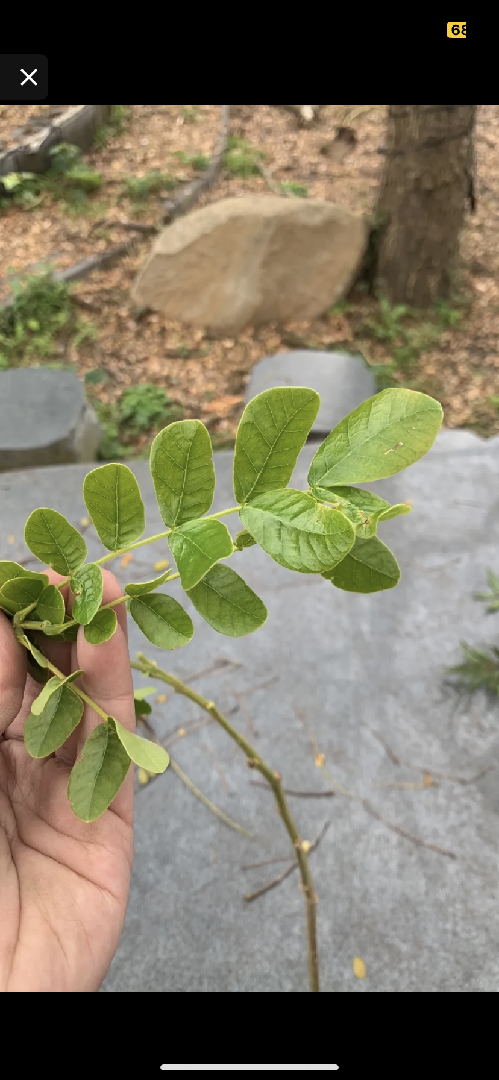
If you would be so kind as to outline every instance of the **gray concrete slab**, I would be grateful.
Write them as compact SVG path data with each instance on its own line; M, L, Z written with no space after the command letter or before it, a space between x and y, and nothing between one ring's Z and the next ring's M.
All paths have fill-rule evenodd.
M91 462L96 460L98 447L102 437L102 431L94 411L86 399L83 383L72 372L39 368L15 368L0 372L0 472L13 470L80 462Z
M326 771L350 791L367 798L380 817L456 858L416 845L371 816L362 803L343 797L290 800L303 837L312 839L327 820L332 827L311 860L320 902L318 920L324 992L496 992L498 935L499 709L480 694L466 702L444 685L444 667L461 661L460 638L472 644L494 641L497 626L471 594L486 587L485 569L499 569L499 437L485 442L468 432L443 431L425 458L397 476L367 487L393 502L413 500L413 514L380 525L379 534L399 558L402 582L392 592L363 596L340 592L321 578L291 574L253 547L233 561L270 610L267 624L253 635L237 641L214 634L185 600L197 630L191 645L170 655L152 647L130 623L131 656L139 649L186 681L221 658L240 665L197 678L195 686L232 716L290 788L321 791L329 787L328 777L315 767L310 731L326 760ZM242 897L281 869L282 864L243 873L242 864L287 854L287 840L268 792L257 787L239 752L215 726L209 726L174 746L177 762L210 799L256 836L251 842L223 825L183 785L171 770L137 793L135 855L131 894L124 934L101 992L307 992L303 903L295 876L249 906ZM36 506L53 506L76 524L85 513L80 486L90 466L74 465L0 476L0 558L19 558L25 518ZM418 774L393 764L375 734L379 734L401 759L454 776L470 778L489 765L493 771L468 785L444 780L425 790L384 786L419 779ZM152 719L161 734L200 715L190 703L176 698L154 708ZM155 560L168 554L165 543L140 550L126 571L115 568L119 581L148 580ZM162 528L146 461L131 463L144 495L150 535ZM216 454L217 491L213 511L233 504L230 451ZM292 484L304 487L313 444L303 450ZM359 982L351 972L355 955L365 960L368 978ZM90 529L86 535L91 559L103 552ZM234 533L240 525L235 515L226 521ZM136 686L151 684L138 674Z
M245 404L263 391L280 386L305 386L315 390L321 396L321 406L311 430L311 436L326 436L348 414L377 392L372 372L367 362L361 354L341 351L297 350L263 358L253 367L245 396Z

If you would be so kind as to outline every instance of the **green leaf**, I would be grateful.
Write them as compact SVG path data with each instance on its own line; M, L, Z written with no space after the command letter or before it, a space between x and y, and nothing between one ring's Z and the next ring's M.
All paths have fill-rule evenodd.
M354 547L342 562L336 567L322 575L336 587L349 592L366 593L373 593L392 588L397 585L400 579L400 569L395 558L389 549L378 537L374 536L367 539L357 538Z
M237 534L234 544L236 550L241 551L246 548L256 545L256 541L245 528Z
M156 687L153 686L144 688L134 689L134 696L135 700L143 701L146 697L156 693Z
M443 413L441 405L434 399L422 393L404 389L388 388L364 402L340 422L320 447L312 461L308 476L309 484L330 487L334 485L376 481L394 475L422 458L433 445L442 423Z
M340 510L352 523L358 536L366 538L376 534L378 521L383 513L390 508L390 504L373 493L352 487L336 487L330 490L315 486L311 491L313 497L330 504L336 509Z
M411 506L405 503L401 504L394 504L386 511L380 514L379 521L387 521L398 516L409 514L412 510Z
M23 575L5 582L0 591L0 605L11 614L21 611L26 607L38 600L48 581L47 575L40 575L37 577L26 577Z
M249 402L244 411L237 431L233 469L235 497L238 503L245 503L264 493L286 488L291 478L300 452L305 443L320 406L320 397L315 391L304 387L284 387L265 391Z
M44 688L32 704L31 709L31 713L35 716L39 716L45 707L51 695L60 687L74 681L84 674L83 670L77 670L62 680L56 676L49 679Z
M169 567L162 575L151 581L137 584L131 583L125 586L125 593L130 596L134 597L149 593L153 591L166 581L172 571Z
M144 715L148 715L151 713L152 709L151 705L145 700L146 697L157 692L155 687L147 687L134 690L134 702L135 712L137 716Z
M205 426L197 419L173 422L158 434L151 445L150 468L161 517L167 527L174 527L201 516L209 510L212 504L215 486L215 473L213 464L211 439Z
M71 772L68 785L68 797L75 815L82 821L91 822L100 817L112 802L119 790L129 770L130 758L119 738L114 723L108 721L97 726L85 742L81 757L75 764Z
M94 563L87 563L70 580L70 588L76 597L72 613L72 618L85 626L92 621L102 602L103 580L101 567Z
M59 588L54 585L47 585L40 594L33 617L33 621L47 621L56 625L63 623L65 616L65 602Z
M47 668L41 668L36 662L34 658L28 650L27 653L27 668L30 675L36 682L42 685L46 683L49 678L49 672Z
M80 722L84 707L81 698L67 685L59 681L59 686L49 693L48 700L40 713L34 713L32 709L26 721L24 729L24 740L26 748L32 758L43 758L53 753L64 744ZM44 688L40 697L46 694L53 680L51 678Z
M65 576L73 573L84 563L87 553L87 548L85 542L79 532L67 521L65 517L54 510L47 508L41 508L32 512L26 523L25 530L25 540L27 545L32 552L40 561L49 565L58 573Z
M169 756L164 748L125 729L117 720L113 719L117 734L128 755L135 764L151 773L159 774L165 771L169 763Z
M84 626L84 635L86 640L92 644L101 644L111 638L115 632L117 627L117 619L116 612L111 608L103 608L98 611L91 621L91 622Z
M19 564L12 561L0 561L0 589L8 581L20 577L40 578L41 576L45 579L45 583L48 583L48 578L46 574L40 575L38 572L29 571Z
M109 463L89 472L85 478L83 485L83 495L86 507L102 543L107 549L114 551L126 547L141 537L145 529L145 511L138 483L132 471L125 465L117 463Z
M32 642L26 635L23 635L23 642L28 649L31 654L34 658L39 667L44 668L48 668L48 660L44 655Z
M194 587L220 559L226 558L233 554L234 547L232 538L225 524L218 520L198 519L184 524L170 533L168 539L170 549L175 559L180 576L182 588L187 591Z
M191 640L195 629L188 614L174 598L167 594L148 594L132 599L130 606L130 614L148 640L160 648L171 650L184 646Z
M240 519L263 549L277 562L285 568L303 573L319 573L332 568L344 558L354 544L355 534L353 527L344 514L332 508L317 503L315 499L303 492L292 489L286 489L282 491L264 494L240 511Z
M188 595L197 611L215 631L231 637L241 637L253 632L263 625L267 618L267 610L264 604L239 575L228 566L217 563L199 584L189 591Z

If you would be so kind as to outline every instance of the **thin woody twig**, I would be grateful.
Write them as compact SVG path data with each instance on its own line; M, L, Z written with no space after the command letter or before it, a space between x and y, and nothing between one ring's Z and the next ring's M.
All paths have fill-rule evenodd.
M324 798L336 796L336 791L332 789L320 792L294 790L286 788L284 790L285 795L293 797L308 798ZM251 781L252 786L263 788L268 790L268 785L262 782L255 781Z
M137 653L137 662L131 662L132 668L139 670L149 678L157 678L172 687L176 693L183 695L197 704L213 717L222 728L244 753L249 767L258 770L271 787L275 797L277 810L280 815L289 837L300 873L302 889L305 901L309 982L310 992L320 992L320 982L317 937L317 899L308 860L308 854L312 845L302 840L290 812L284 792L281 775L269 767L242 734L233 727L212 701L208 700L174 676L164 671L142 654Z
M205 796L193 783L176 762L170 755L170 765L173 770L193 795L197 798L214 814L226 825L232 829L240 833L249 839L254 839L254 834L245 829L229 817Z
M251 902L267 892L272 890L289 877L294 870L298 869L298 863L294 862L281 874L256 891L250 894L246 894L244 898L247 903ZM307 852L309 854L316 849L325 835L329 828L331 823L327 822L323 827L313 842L311 842Z
M436 845L427 842L415 836L404 829L384 819L367 800L363 798L362 802L367 812L386 827L417 846L422 847L455 860L458 856L453 852Z
M489 765L470 778L439 772L433 769L428 768L415 765L400 758L395 754L386 741L379 733L372 730L373 736L378 740L385 750L390 761L395 765L399 767L403 767L413 771L422 773L425 776L434 777L438 779L447 780L465 786L472 784L483 778L494 767Z

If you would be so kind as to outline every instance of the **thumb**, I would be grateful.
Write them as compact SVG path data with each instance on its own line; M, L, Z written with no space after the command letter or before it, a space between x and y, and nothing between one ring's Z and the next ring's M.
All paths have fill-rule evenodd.
M26 651L16 640L12 627L4 613L0 611L0 737L16 717L22 707L27 675Z

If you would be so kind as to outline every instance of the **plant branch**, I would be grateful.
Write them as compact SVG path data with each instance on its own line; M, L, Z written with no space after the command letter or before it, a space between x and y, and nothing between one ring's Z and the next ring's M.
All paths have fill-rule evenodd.
M246 894L244 898L247 903L251 902L267 892L273 889L281 883L297 869L298 863L294 862L288 866L286 870L256 891L250 894ZM327 822L323 827L317 837L310 845L309 854L316 849L329 828L331 823ZM254 867L261 865L265 865L265 863L260 864L253 864ZM280 860L268 860L267 863L274 861L282 861ZM250 865L242 869L251 869Z
M193 783L180 767L170 754L170 764L173 770L193 795L197 798L214 814L226 825L238 832L247 838L253 840L255 835L245 829L229 817L205 796Z
M137 653L137 662L132 662L131 666L148 677L157 678L172 687L175 692L184 696L196 703L214 719L246 755L248 766L258 770L270 786L274 794L278 810L289 836L300 875L306 908L308 961L310 992L320 992L319 968L316 919L317 899L308 862L308 854L311 848L311 843L302 840L289 810L280 774L271 769L249 743L230 723L213 702L205 698L174 676L165 672L153 661L148 660L142 653Z

